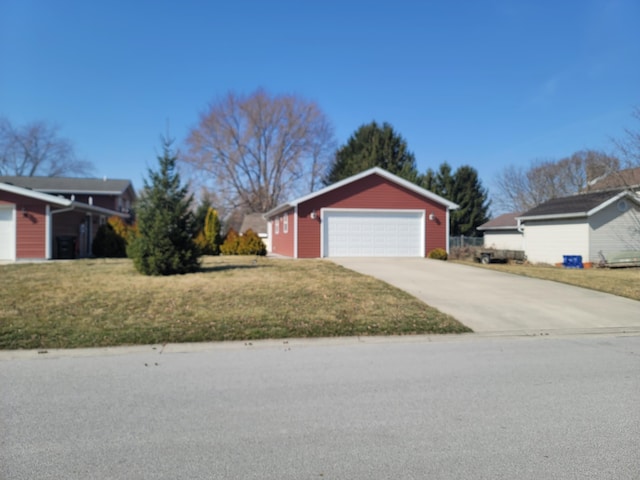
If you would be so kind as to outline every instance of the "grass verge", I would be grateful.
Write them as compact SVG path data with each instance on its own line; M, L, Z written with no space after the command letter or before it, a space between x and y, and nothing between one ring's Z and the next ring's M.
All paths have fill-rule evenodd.
M130 260L84 260L38 264L17 264L0 266L0 349L61 348L276 338L458 333L471 331L452 317L428 306L402 291L372 278L361 275L327 261L317 260L288 260L246 257L204 257L202 272L170 277L146 277L136 273Z
M502 264L494 263L487 265L470 262L459 262L461 263L472 264L480 268L485 268L535 278L549 280L563 283L621 296L640 301L640 268L635 268L601 269L602 268L578 269L563 268L544 265L514 264Z

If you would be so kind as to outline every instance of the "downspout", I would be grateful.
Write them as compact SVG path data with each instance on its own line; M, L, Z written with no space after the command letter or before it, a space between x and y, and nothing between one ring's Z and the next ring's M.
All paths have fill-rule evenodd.
M522 250L526 252L525 244L524 229L524 225L522 225L521 220L520 218L517 218L517 231L522 234L522 240L521 247L522 245Z
M294 211L294 226L294 258L297 259L298 257L298 205L296 204Z
M51 211L49 203L45 207L45 258L49 261L52 257L52 250L51 246L52 230Z
M450 252L450 209L448 206L446 209L446 243L446 251L448 255Z

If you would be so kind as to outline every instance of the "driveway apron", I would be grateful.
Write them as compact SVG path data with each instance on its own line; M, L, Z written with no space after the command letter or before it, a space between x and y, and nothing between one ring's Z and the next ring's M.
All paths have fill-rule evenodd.
M640 332L640 302L612 295L550 281L534 279L480 268L435 260L416 258L331 258L333 262L360 273L377 278L401 289L443 312L449 314L478 333L513 332L535 334L551 331L599 331L611 329L627 332Z

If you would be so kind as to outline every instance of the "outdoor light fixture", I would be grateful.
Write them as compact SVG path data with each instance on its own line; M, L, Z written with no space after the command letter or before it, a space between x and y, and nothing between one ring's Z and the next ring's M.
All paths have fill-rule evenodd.
M314 220L317 218L317 214L315 210L312 210L311 215L310 213L310 217L313 221Z
M432 213L430 213L428 218L429 218L430 221L434 221L435 219L435 215L432 211Z

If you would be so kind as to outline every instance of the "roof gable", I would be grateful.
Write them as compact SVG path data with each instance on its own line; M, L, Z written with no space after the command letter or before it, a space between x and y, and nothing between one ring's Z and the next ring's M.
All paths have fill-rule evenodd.
M307 201L335 190L355 182L371 175L378 175L392 182L444 206L448 209L458 209L458 205L434 193L422 188L415 184L393 174L379 167L374 167L364 171L335 183L322 189L289 202L280 205L263 215L267 218L287 210Z
M612 203L623 197L627 197L640 204L640 198L631 192L618 190L616 191L600 191L553 199L543 203L524 213L518 219L523 220L562 218L577 217L587 217L605 208Z
M117 195L121 194L129 188L133 189L130 181L122 179L92 178L55 177L21 176L0 176L0 182L7 183L17 186L37 191L49 193L94 194L113 195Z

